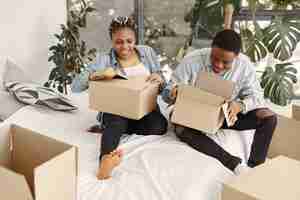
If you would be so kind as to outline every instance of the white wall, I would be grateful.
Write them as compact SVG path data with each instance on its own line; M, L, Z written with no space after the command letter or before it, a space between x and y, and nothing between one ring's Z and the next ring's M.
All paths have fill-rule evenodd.
M52 35L59 30L59 24L66 22L66 0L11 0L3 2L0 8L0 57L5 57L7 56L11 58L35 81L40 81L44 82L47 78L50 68L47 60L48 58L48 47L54 40Z

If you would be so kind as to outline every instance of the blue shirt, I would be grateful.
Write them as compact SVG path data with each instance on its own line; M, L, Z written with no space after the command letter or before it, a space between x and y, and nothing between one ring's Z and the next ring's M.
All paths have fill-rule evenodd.
M116 53L114 49L111 49L108 53L104 53L100 54L97 55L95 63L94 63L90 65L86 68L79 74L76 75L71 85L71 88L73 92L80 92L87 89L89 80L89 75L95 71L103 69L107 67L119 68L121 72L123 71L121 67L117 61L117 57ZM144 65L150 72L151 73L157 73L161 75L164 80L165 80L162 74L161 68L158 59L157 55L151 47L139 45L135 48L138 54L140 60ZM166 84L163 84L163 88L164 86Z
M231 100L241 101L245 106L244 113L257 108L265 107L262 89L258 80L256 76L255 68L254 66L248 57L241 53L234 60L232 64L232 68L218 75L225 80L230 80L234 82L235 86ZM174 85L182 84L186 84L198 87L196 80L197 80L198 74L204 71L206 72L213 73L210 57L211 49L209 48L204 49L196 50L188 54L181 62L173 73L170 81L167 85L162 92L162 96L165 102L169 103L173 103L170 97L170 92Z

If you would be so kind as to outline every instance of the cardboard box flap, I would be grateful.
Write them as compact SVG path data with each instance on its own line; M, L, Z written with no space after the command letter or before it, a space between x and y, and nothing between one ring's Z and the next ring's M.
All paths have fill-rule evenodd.
M223 97L219 96L213 94L198 88L188 85L180 85L178 89L178 100L181 99L181 100L186 99L193 101L192 100L202 103L219 106L224 103L225 99Z
M34 169L34 173L35 181L34 179L36 189L35 196L37 200L49 200L58 199L71 200L76 199L76 167L75 162L76 164L76 148L74 147L46 162Z
M103 80L99 81L93 81L90 83L95 84L99 83L104 84L106 84L112 86L128 89L135 91L141 91L150 86L153 87L158 86L149 82L146 82L146 77L142 76L140 77L131 77L127 80L121 79Z
M1 182L0 191L1 199L6 200L33 200L33 198L28 185L26 181L24 176L2 167L0 167L0 178Z
M300 142L299 138L300 130L300 121L298 121L282 116L278 115L277 125L274 132L271 142L268 154L268 156L272 158L273 157L280 155L284 155L297 160L300 160Z
M12 127L8 124L4 125L2 125L0 129L0 162L0 166L6 166L4 167L10 168L11 166L10 146L10 138L11 140L10 133L10 127Z
M230 99L233 93L234 88L234 84L232 81L226 80L221 79L221 78L214 74L206 72L200 72L198 75L196 82L197 87L200 87L201 89L213 94L224 97L226 99Z
M33 174L34 168L62 153L71 148L73 146L58 141L56 140L40 134L33 131L16 125L11 125L12 143L12 163L11 161L12 169L16 172L22 174L25 176L33 194L34 194L34 181Z

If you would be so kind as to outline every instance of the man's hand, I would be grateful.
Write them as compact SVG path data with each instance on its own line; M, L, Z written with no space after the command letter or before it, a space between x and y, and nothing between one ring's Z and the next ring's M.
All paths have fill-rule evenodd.
M148 81L152 83L159 83L157 84L162 85L164 81L162 77L160 77L162 76L156 73L153 73L147 77L146 80L147 81Z
M236 121L237 119L237 114L241 112L242 110L241 104L240 103L235 101L230 101L232 102L228 102L228 110L229 120L232 124L233 126Z

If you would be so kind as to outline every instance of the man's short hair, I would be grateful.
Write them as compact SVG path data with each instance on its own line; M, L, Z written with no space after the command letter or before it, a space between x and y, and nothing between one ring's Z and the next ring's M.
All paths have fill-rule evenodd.
M213 40L212 45L212 47L216 47L229 51L236 53L234 54L238 54L240 53L242 44L240 35L233 30L227 29L217 33Z

